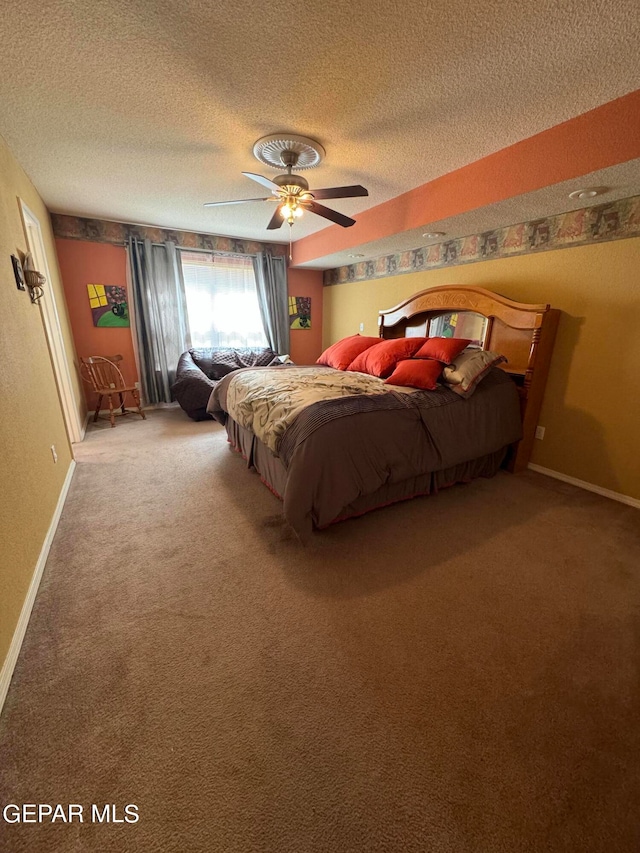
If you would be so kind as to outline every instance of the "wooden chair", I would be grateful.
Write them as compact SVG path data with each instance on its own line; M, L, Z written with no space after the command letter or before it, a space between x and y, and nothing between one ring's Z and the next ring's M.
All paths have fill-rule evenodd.
M146 416L141 408L139 391L136 387L127 385L117 363L122 361L121 354L109 357L95 356L80 359L81 365L81 373L84 380L90 383L98 397L98 401L94 415L93 422L97 421L104 396L108 397L111 427L115 427L115 410L120 409L119 414L138 414L145 420ZM125 393L131 393L135 402L137 411L125 408L124 397ZM119 399L119 405L114 408L113 399L117 395Z

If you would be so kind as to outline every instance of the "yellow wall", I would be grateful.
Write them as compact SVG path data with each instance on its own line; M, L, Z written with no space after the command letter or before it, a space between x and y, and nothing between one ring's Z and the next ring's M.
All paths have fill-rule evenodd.
M522 302L547 302L562 311L549 379L539 423L547 428L544 441L536 441L531 462L640 500L640 335L637 330L640 320L640 237L603 243L360 282L335 285L324 289L324 347L344 336L358 332L360 323L364 322L364 334L377 335L377 310L389 308L416 292L431 287L455 283L481 286Z
M0 290L2 294L2 321L0 332L0 669L5 659L24 600L72 458L43 329L40 307L31 304L28 293L16 289L10 255L27 249L17 198L21 198L40 221L52 281L45 286L54 290L69 362L72 366L75 358L48 212L25 173L0 137ZM84 410L78 381L71 366L78 411ZM56 445L59 461L54 465L50 445Z

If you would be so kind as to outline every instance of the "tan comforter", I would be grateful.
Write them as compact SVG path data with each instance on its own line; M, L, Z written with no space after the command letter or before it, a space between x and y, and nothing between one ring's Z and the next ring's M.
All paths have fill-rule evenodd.
M226 410L238 424L250 430L276 454L280 439L299 414L307 407L315 403L355 395L387 394L391 388L381 379L362 373L329 370L325 367L315 368L309 367L297 368L293 367L285 369L248 369L234 373L228 385L226 396Z

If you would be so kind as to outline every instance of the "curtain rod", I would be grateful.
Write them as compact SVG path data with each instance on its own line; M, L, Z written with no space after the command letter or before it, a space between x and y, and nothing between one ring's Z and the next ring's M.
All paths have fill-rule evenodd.
M208 254L242 258L251 258L256 257L256 253L241 253L210 249L203 249L191 247L184 247L176 244L176 249L182 252L193 252L203 254ZM164 247L166 243L152 242L151 245L157 247ZM129 240L114 244L117 245L121 245L126 248L129 244ZM133 238L136 243L144 243L145 241L139 238Z
M231 257L246 258L251 257L255 257L257 253L243 253L206 249L201 249L190 247L176 247L182 252L189 252L221 255Z

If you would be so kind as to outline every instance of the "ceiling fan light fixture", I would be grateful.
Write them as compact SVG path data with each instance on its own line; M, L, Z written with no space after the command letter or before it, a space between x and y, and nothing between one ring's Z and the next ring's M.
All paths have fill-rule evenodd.
M367 189L360 185L320 188L311 192L307 180L292 172L294 167L299 169L315 167L324 155L324 149L316 142L305 137L277 134L258 140L254 146L254 154L260 161L279 169L285 168L287 173L278 175L272 180L260 174L242 171L244 176L258 183L270 191L271 196L255 199L238 199L226 201L209 202L204 205L213 207L259 201L266 202L276 202L277 206L267 226L268 231L279 229L285 220L290 225L307 211L344 227L355 226L356 220L322 204L318 200L361 197L369 196Z
M304 214L304 209L299 205L296 196L285 199L280 208L280 216L291 225L293 225L295 219L299 218Z

